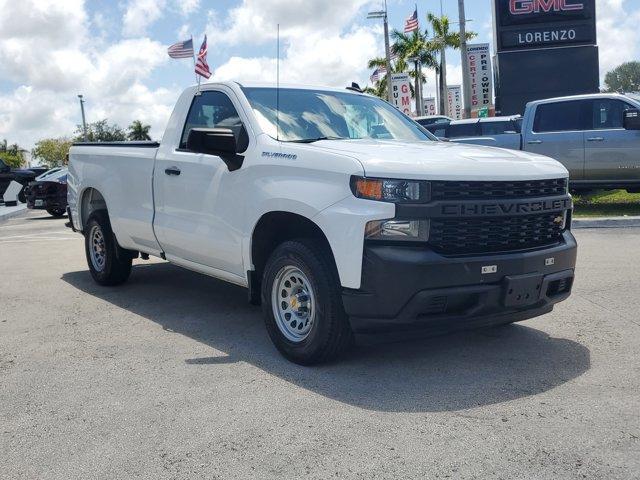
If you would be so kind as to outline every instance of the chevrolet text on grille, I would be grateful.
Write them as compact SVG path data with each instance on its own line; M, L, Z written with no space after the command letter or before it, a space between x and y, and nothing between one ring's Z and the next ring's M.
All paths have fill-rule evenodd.
M505 202L484 204L480 203L468 204L463 203L457 204L446 204L441 206L440 213L445 216L497 216L519 214L547 212L548 211L558 211L572 208L572 201L569 197L560 199L547 199L538 201L522 202Z

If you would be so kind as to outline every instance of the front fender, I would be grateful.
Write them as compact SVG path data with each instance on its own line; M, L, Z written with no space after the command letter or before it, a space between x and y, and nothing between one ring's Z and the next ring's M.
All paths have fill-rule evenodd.
M363 256L365 226L369 221L393 218L395 214L395 204L359 199L352 195L328 207L311 218L321 229L329 241L334 256L342 287L356 289L360 288Z

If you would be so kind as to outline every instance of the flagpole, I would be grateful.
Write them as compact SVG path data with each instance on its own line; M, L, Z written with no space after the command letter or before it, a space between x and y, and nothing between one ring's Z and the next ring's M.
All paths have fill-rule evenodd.
M194 71L197 83L199 88L199 77L197 73L195 73L196 62L195 49L195 45L193 42L193 35L191 34L192 51L194 67Z

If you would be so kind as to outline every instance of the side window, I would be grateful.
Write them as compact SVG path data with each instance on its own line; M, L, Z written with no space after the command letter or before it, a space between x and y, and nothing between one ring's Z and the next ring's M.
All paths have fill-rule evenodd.
M432 133L439 138L445 138L447 135L447 127L446 125L442 125L434 126L432 124L428 130Z
M480 122L481 129L482 131L482 135L490 136L491 135L496 135L512 133L518 133L514 124L512 121L493 121L489 122Z
M584 130L583 116L581 114L586 101L568 101L566 102L559 102L539 105L536 109L533 131L539 133Z
M523 118L521 117L513 121L515 131L517 132L515 133L521 133L522 131Z
M186 143L189 133L192 128L231 128L235 133L239 131L242 126L242 123L236 110L228 96L222 92L214 91L204 91L199 96L195 96L187 116L181 139L180 148L186 148Z
M623 129L623 111L633 107L622 101L613 99L594 99L592 102L592 114L593 124L592 128L596 130L601 129Z
M453 124L449 124L449 130L448 134L449 138L454 138L475 136L479 135L478 122L473 123Z

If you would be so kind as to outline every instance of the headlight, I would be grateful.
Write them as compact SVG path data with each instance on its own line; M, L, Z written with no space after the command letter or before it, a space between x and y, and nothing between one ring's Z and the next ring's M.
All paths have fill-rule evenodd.
M430 193L430 187L429 182L416 180L382 179L353 176L351 179L351 188L354 195L359 198L382 201L397 203L425 203L429 201Z
M429 220L379 220L367 222L365 230L365 239L370 240L399 241L427 241L429 236Z

